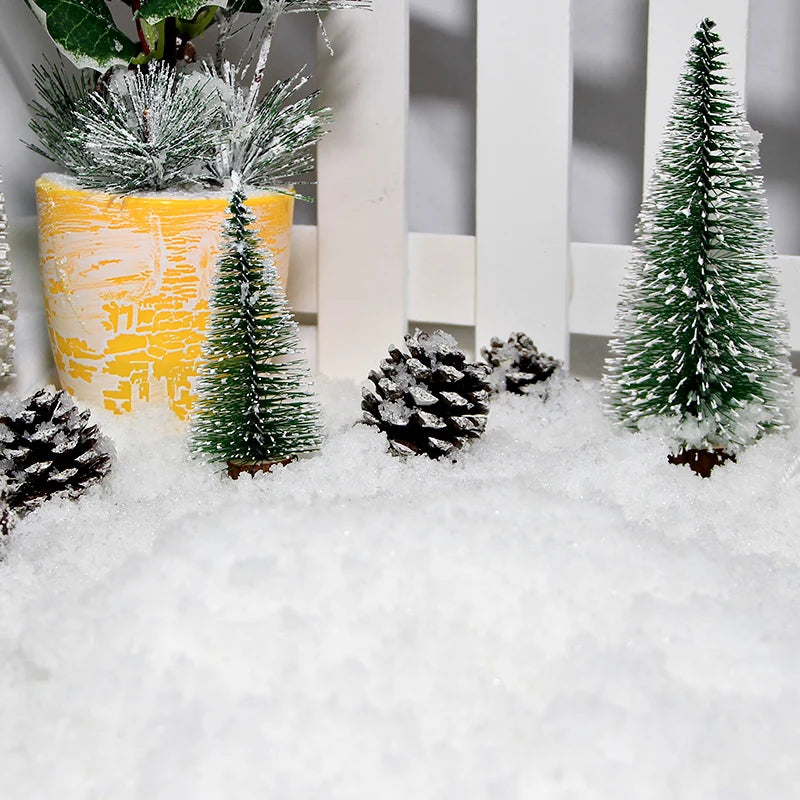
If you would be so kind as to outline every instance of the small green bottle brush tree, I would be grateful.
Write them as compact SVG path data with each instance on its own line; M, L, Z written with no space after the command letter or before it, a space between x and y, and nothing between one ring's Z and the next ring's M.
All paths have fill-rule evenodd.
M623 426L639 431L660 418L671 420L673 452L669 461L686 464L703 476L767 432L785 429L791 392L787 320L779 296L774 244L760 175L756 138L726 75L723 50L713 22L705 19L698 28L676 95L656 165L640 215L633 253L621 294L615 332L603 382L607 410Z
M228 219L223 231L223 244L212 291L210 320L198 375L197 398L193 409L190 433L190 450L212 462L227 463L229 475L235 478L243 471L254 473L318 449L321 438L319 409L312 395L310 373L307 363L298 354L300 347L298 326L291 314L270 252L251 229L253 219L246 207L244 194L237 188L231 199Z

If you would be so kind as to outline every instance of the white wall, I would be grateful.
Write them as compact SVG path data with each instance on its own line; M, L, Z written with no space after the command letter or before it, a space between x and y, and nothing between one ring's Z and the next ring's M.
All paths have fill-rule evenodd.
M575 107L572 218L573 240L615 243L629 243L641 195L647 0L574 0ZM410 184L410 225L416 231L467 233L474 232L475 0L412 0L412 54L409 180ZM751 32L749 52L748 105L752 124L765 135L762 151L768 195L780 252L800 254L800 161L794 152L800 139L800 95L795 82L800 70L800 4L795 0L752 0ZM25 149L18 139L28 138L25 103L31 94L29 63L53 52L22 0L0 0L0 166L5 174L8 211L12 217L33 212L32 180L48 164ZM313 70L316 58L313 40L317 23L306 14L284 19L277 39L273 73L287 75L307 62ZM299 209L300 221L314 221L314 208ZM514 154L509 154L508 181L514 181ZM525 103L524 82L520 83L520 103ZM514 124L513 109L509 109L509 125Z

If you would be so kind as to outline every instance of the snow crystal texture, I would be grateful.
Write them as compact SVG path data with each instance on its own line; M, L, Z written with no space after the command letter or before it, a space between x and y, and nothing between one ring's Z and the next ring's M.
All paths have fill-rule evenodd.
M149 412L134 420L100 420L117 444L118 463L109 481L78 503L52 501L22 521L5 544L0 576L0 798L75 800L264 800L419 800L591 798L793 798L800 783L800 475L792 477L800 433L771 435L705 480L666 462L666 443L655 433L617 432L601 413L597 384L560 377L545 398L504 395L494 402L486 434L451 463L391 457L379 432L353 422L359 415L359 388L332 382L321 387L329 434L320 455L258 477L232 482L211 467L187 459L183 433Z

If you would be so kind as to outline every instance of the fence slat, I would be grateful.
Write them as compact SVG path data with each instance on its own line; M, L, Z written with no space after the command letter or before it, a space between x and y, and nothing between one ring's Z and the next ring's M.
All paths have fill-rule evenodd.
M320 49L319 70L324 101L335 109L334 129L319 146L318 180L318 307L319 371L333 377L363 378L378 363L390 343L401 343L406 327L407 237L406 190L406 148L409 95L409 0L379 0L371 12L338 12L326 17L326 25L337 54L332 59L323 44Z
M479 349L492 336L507 336L512 330L525 330L541 349L565 360L568 356L569 214L569 162L571 146L571 0L538 3L531 0L477 0L477 198L476 221L477 254L476 343Z
M475 238L470 236L418 233L410 233L409 240L409 320L448 325L475 326Z
M744 97L746 67L749 0L704 0L703 4L695 0L650 0L649 12L647 84L645 128L644 180L646 185L655 163L655 158L669 114L674 93L695 31L704 16L717 22L722 43L729 53L728 62L736 88Z

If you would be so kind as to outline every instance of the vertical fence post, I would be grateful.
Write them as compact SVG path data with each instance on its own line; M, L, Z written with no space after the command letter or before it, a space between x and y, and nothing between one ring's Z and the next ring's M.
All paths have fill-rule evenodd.
M319 372L330 376L363 379L379 361L390 343L401 344L406 327L407 257L406 154L409 95L409 0L375 0L373 11L334 12L324 21L336 52L332 58L323 44L320 49L319 70L324 102L334 108L334 130L320 142L318 168L318 342Z
M646 186L655 163L655 159L669 114L674 93L689 49L692 43L692 36L703 17L712 18L718 25L718 30L723 45L729 53L728 62L737 91L744 97L746 67L749 0L704 0L703 4L695 0L650 0L649 11L647 83L646 103L644 180Z
M477 264L476 287L476 343L479 349L493 335L505 336L516 329L526 331L543 351L566 360L568 356L569 330L569 168L572 118L571 1L539 2L532 0L477 0L477 107L476 224Z

